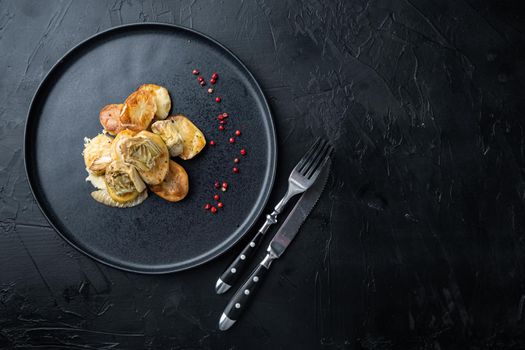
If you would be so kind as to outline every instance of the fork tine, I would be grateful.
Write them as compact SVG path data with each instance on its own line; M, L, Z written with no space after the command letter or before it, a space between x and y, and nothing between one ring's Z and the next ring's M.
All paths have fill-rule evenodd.
M305 176L307 172L312 166L320 156L321 156L328 144L328 142L324 138L323 141L317 148L316 152L310 158L301 170L300 175Z
M323 148L327 143L327 141L323 138L322 137L319 143L316 147L314 151L309 155L305 162L302 166L298 168L299 173L303 176L306 171L306 170L310 165L311 167L312 162L319 154Z
M328 143L322 150L319 155L311 165L305 172L303 176L309 179L312 174L319 166L325 157L328 152L329 152L330 146Z
M309 173L311 169L315 170L316 166L324 156L324 155L326 151L330 146L330 145L327 141L319 150L315 156L310 162L308 165L304 167L301 173L301 175L305 176Z
M300 168L304 165L307 160L311 155L318 147L318 145L321 141L322 140L321 137L318 137L311 147L308 150L303 156L299 162L295 167L293 170L295 171L299 171Z
M321 139L319 136L316 140L303 156L294 168L293 171L298 171L298 170L306 161L315 150L317 148L318 144L321 140Z
M334 148L331 146L330 146L324 158L320 164L313 172L310 172L305 176L309 179L313 181L315 181L318 176L326 164L328 160L333 152Z

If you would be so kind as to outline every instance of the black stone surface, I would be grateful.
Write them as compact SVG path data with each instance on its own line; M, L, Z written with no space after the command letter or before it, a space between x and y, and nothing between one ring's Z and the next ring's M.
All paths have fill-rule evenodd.
M283 1L279 0L166 2L160 1L37 2L0 0L0 276L0 348L17 348L222 349L520 349L525 347L524 146L524 23L519 1L401 1ZM32 198L23 169L22 148L24 124L29 102L43 76L66 51L90 35L119 24L145 21L169 22L192 27L221 41L243 60L261 84L270 101L278 133L279 155L277 182L269 202L273 205L284 191L287 175L314 134L322 130L338 148L328 189L295 242L271 271L243 319L225 334L217 330L218 319L231 294L215 296L214 282L242 244L221 257L196 269L170 275L144 276L106 267L77 252L50 229Z

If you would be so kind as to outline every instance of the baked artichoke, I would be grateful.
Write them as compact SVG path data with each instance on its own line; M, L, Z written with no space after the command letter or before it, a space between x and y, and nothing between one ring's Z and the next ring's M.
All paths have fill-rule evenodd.
M105 180L107 191L111 198L117 202L122 203L129 202L133 200L142 192L146 189L145 185L134 166L133 166L122 161L114 161L107 167L104 180Z
M91 139L85 138L85 142L84 146L83 155L86 167L88 171L96 175L101 175L105 173L106 167L112 162L111 155L111 146L113 139L109 136L102 134L98 134L95 138Z
M177 130L176 124L174 120L163 120L152 123L151 129L154 133L160 136L165 143L169 150L170 156L175 157L179 155L183 152L184 140L180 134Z
M203 149L206 144L206 140L203 133L186 117L183 115L179 115L175 116L171 116L167 119L174 122L175 128L183 139L183 149L179 156L181 158L185 160L191 159L199 153Z
M122 157L120 156L120 152L118 151L123 140L135 136L137 133L133 131L129 130L126 129L117 134L112 143L111 152L112 161L113 160L122 160Z
M159 136L147 131L143 131L132 137L123 137L116 146L117 159L120 159L129 164L133 165L137 170L144 181L148 184L153 185L161 183L164 179L168 171L169 165L169 153L165 144Z

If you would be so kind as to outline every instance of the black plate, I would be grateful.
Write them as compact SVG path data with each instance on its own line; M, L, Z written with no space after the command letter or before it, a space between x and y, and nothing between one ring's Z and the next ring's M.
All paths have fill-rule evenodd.
M76 248L99 261L124 270L146 273L166 273L186 269L206 262L227 250L247 232L260 214L267 200L274 180L276 163L276 137L270 111L261 89L246 67L227 49L216 41L192 30L172 25L147 23L117 27L91 37L68 52L51 70L38 88L29 110L25 135L25 163L30 186L42 211L50 223L62 237ZM172 97L172 114L184 113L202 130L207 138L217 141L216 147L207 146L194 160L176 160L189 172L190 192L186 199L178 203L170 203L152 194L142 205L127 209L109 208L94 201L91 197L92 186L85 182L86 174L82 156L83 137L93 137L101 131L97 113L105 104L120 103L142 83L155 83L167 87ZM225 207L215 215L203 210L204 203L213 201L215 179L230 182L230 189L221 195ZM213 96L207 93L208 86L201 88L191 71L197 67L208 81L213 71L220 75ZM233 160L242 148L246 148L249 154L241 159L239 175L232 172ZM224 132L219 131L216 116L221 112L228 112L230 116ZM228 140L236 129L243 131L235 144L229 144ZM221 104L214 101L215 95L222 98Z

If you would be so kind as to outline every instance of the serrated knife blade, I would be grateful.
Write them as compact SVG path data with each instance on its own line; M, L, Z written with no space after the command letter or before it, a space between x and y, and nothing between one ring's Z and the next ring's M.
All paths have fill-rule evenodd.
M267 249L268 252L275 258L280 257L298 233L301 226L308 216L318 201L325 187L327 182L331 164L330 159L328 161L314 185L303 194L293 208L271 241Z

